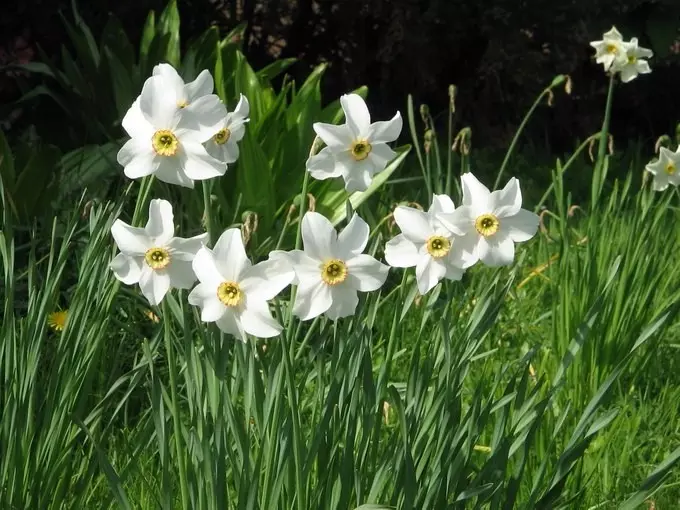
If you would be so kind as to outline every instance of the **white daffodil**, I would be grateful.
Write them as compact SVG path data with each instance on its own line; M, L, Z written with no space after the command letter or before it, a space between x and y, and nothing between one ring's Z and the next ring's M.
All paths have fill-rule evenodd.
M351 94L341 96L340 102L346 118L346 124L338 126L333 124L317 123L313 125L315 131L327 146L316 155L307 160L306 168L315 179L325 179L343 176L347 192L365 191L369 186L374 175L383 170L396 154L386 143L397 140L402 128L402 119L399 112L389 121L371 123L370 113L364 101L359 95Z
M591 42L590 44L596 51L596 62L603 65L605 71L609 71L612 66L615 62L625 62L626 57L623 39L621 33L613 26L609 31L603 34L603 40Z
M152 72L152 76L161 76L169 89L168 92L174 94L176 107L181 109L185 108L190 109L195 101L202 97L213 94L214 84L212 76L208 70L203 70L193 82L185 83L184 81L172 65L166 63L162 63L155 66Z
M499 266L511 264L514 258L514 243L526 241L535 235L539 222L538 216L532 212L521 208L522 198L518 180L513 177L502 190L491 192L469 172L461 176L463 191L463 204L451 213L440 213L436 216L444 226L455 232L459 231L472 238L474 246L474 255L488 266Z
M384 283L390 268L371 256L363 253L369 239L369 226L355 213L348 225L338 234L328 219L316 212L307 212L303 218L302 225L302 234L304 250L294 250L290 252L275 251L269 255L272 260L287 260L293 267L296 277L294 282L298 287L293 312L303 320L307 320L325 313L327 317L334 320L354 314L358 301L357 291L366 292L378 290Z
M653 175L652 189L656 191L663 191L670 185L676 186L680 185L680 146L675 153L664 147L660 149L659 159L645 166L645 170Z
M620 60L615 60L611 68L612 72L619 72L622 82L629 82L638 76L638 74L647 74L652 72L648 63L645 59L653 56L653 52L646 48L639 47L637 38L632 38L629 43L624 43L624 59Z
M167 200L155 199L150 202L148 222L144 228L133 227L117 219L113 224L111 232L120 251L110 264L116 278L127 285L139 284L142 293L151 305L158 305L170 288L190 289L196 280L191 263L198 250L207 240L207 233L187 239L174 237L173 213L171 204Z
M451 231L436 218L439 213L451 213L455 211L455 207L449 196L443 195L433 195L433 202L427 213L411 207L399 206L394 210L394 219L402 232L387 243L385 249L385 258L390 266L406 268L415 266L418 289L423 296L438 284L443 279L460 280L465 270L477 261L474 254L474 237L464 236L464 232L459 230Z
M118 153L117 160L124 168L125 176L134 179L153 174L160 180L172 184L193 188L195 180L201 180L223 175L227 169L223 162L209 155L203 145L219 129L227 110L216 95L207 95L198 98L185 108L178 107L176 91L168 82L164 75L156 75L146 80L141 95L133 104L124 117L122 124L131 139L127 141Z
M211 156L228 164L233 163L239 158L239 148L237 144L243 137L245 133L245 125L249 120L249 102L245 96L241 95L239 101L234 111L227 114L220 129L205 145L207 151Z
M219 328L243 341L247 340L246 333L263 339L278 335L283 328L271 315L268 302L292 282L295 275L289 264L280 260L271 260L252 265L246 254L240 230L233 228L225 231L220 237L213 250L204 247L199 250L193 262L193 268L200 282L188 296L189 303L201 307L201 319L205 322L216 322Z

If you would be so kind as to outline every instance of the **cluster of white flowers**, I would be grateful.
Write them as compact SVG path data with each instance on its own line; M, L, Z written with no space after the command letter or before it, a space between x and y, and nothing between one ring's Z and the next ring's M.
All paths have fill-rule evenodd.
M603 64L604 70L613 74L620 73L621 81L628 82L634 79L640 74L646 74L651 72L648 62L644 60L653 56L653 52L638 45L638 39L634 37L628 42L623 41L623 37L616 27L612 27L609 31L603 34L603 39L598 41L591 42L590 44L596 51L596 62Z
M203 322L215 322L221 330L245 341L248 335L265 338L280 334L282 327L271 313L268 302L291 283L297 287L291 313L306 321L324 314L332 321L355 314L359 292L376 291L385 283L390 267L402 268L415 267L418 290L425 295L443 279L460 280L465 270L479 261L490 266L510 265L514 258L514 243L528 240L537 232L539 216L521 208L522 199L518 181L513 177L502 190L491 192L470 173L462 175L463 203L457 209L448 195L435 195L428 213L409 207L397 206L393 217L402 232L385 244L386 265L365 252L371 232L367 223L355 214L339 234L328 219L316 212L306 212L301 223L303 250L272 251L267 260L254 265L247 256L240 229L227 229L210 249L207 233L187 239L176 237L171 203L160 199L151 200L146 228L136 228L116 219L111 231L120 252L110 264L115 276L125 284L137 284L151 305L159 305L170 288L192 289L187 301L200 308ZM238 158L237 142L244 136L248 113L248 101L242 96L234 113L228 113L213 91L212 76L205 70L195 81L185 84L171 65L159 64L122 122L131 139L120 149L119 160L130 178L153 174L163 181L191 187L195 179L205 179L224 174L227 165ZM366 190L375 174L383 170L396 153L386 144L397 139L403 125L399 112L389 121L372 123L365 102L357 95L345 95L340 99L347 121L343 126L317 123L313 128L327 146L306 163L311 176L322 179L343 176L347 191Z
M186 187L193 188L195 180L202 180L225 175L227 164L236 161L239 147L235 144L244 136L244 125L248 120L249 106L246 98L242 96L235 111L229 114L217 95L213 94L214 85L212 76L206 69L192 82L186 84L170 64L159 64L154 68L152 76L146 80L141 93L126 114L122 122L123 128L131 138L119 151L116 159L123 166L126 177L134 179L153 174L161 181Z

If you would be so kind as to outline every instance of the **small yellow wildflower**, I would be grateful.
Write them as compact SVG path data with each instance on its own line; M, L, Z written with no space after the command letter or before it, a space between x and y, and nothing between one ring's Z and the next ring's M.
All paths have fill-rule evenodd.
M51 328L55 331L59 332L63 331L68 315L68 310L60 310L51 313L48 315L47 322L50 328Z

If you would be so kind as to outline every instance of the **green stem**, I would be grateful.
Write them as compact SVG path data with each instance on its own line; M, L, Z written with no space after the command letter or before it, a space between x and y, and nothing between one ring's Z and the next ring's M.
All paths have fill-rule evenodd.
M141 213L143 208L147 202L150 191L154 180L154 176L150 175L143 178L140 187L140 189L135 208L132 221L132 226L138 226L139 221Z
M511 155L526 125L536 109L543 99L552 89L552 85L542 91L542 92L537 98L523 119L519 127L514 136L503 161L496 179L494 185L493 189L497 189L500 183L502 176L509 161Z
M599 133L589 137L580 145L561 169L560 174L564 174L569 167L581 153L592 141L600 136ZM535 208L535 212L538 212L546 200L549 195L552 191L554 187L554 179L548 188L539 201Z
M166 299L162 304L162 313L164 325L164 336L170 382L171 401L173 420L173 431L179 475L179 479L182 503L182 508L186 510L190 508L189 503L185 458L181 435L181 419L177 395L177 368L174 356L174 352L171 335L170 316L170 311Z
M615 75L612 73L610 77L604 117L601 132L600 130L597 158L593 175L593 181L591 187L591 207L594 207L596 203L604 183L604 162L608 138L614 87Z
M211 213L210 201L211 189L211 184L212 180L203 180L202 183L203 200L204 208L204 215L205 227L208 234L208 240L211 245L214 240L213 225Z
M302 443L299 410L291 352L290 348L287 344L288 340L286 334L281 335L284 368L286 379L287 392L290 403L292 422L294 463L295 467L295 481L297 496L297 506L299 510L307 510L306 493L303 486Z

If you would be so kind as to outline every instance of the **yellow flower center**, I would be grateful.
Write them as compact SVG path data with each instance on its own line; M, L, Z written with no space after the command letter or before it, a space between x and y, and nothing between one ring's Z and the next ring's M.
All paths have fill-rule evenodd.
M347 265L342 261L337 259L333 259L323 263L321 270L321 277L324 282L329 285L336 285L345 281L348 274Z
M189 103L188 101L184 99L177 102L177 104L178 108L182 109L187 107L188 105L189 107Z
M499 220L495 215L489 214L482 214L476 219L475 223L475 227L478 233L484 237L488 237L495 234L498 230L500 224Z
M230 139L231 133L229 129L227 128L223 128L216 134L215 134L213 138L216 143L220 145L224 144Z
M628 58L628 63L631 64L635 64L637 61L637 57L634 55L629 55Z
M432 257L437 259L444 257L449 253L451 248L451 244L450 240L442 236L435 235L429 238L426 243L426 248L428 252Z
M357 161L361 161L367 158L372 149L371 144L366 140L358 140L352 143L351 149L351 153L353 158Z
M149 267L155 270L159 270L165 268L170 262L170 255L167 249L159 247L153 247L146 251L145 256L145 260Z
M53 330L60 332L64 329L68 313L66 310L49 313L47 320L48 324Z
M238 284L234 282L222 282L219 286L217 292L218 299L227 307L236 307L243 301L243 294Z
M668 175L673 175L676 171L676 167L674 163L673 162L669 162L666 166L665 171Z
M160 130L155 132L152 138L152 147L156 154L162 156L174 156L177 152L179 146L179 142L176 136L169 130Z
M617 54L618 52L618 46L614 44L610 43L611 44L607 44L606 48L606 52L610 54Z

